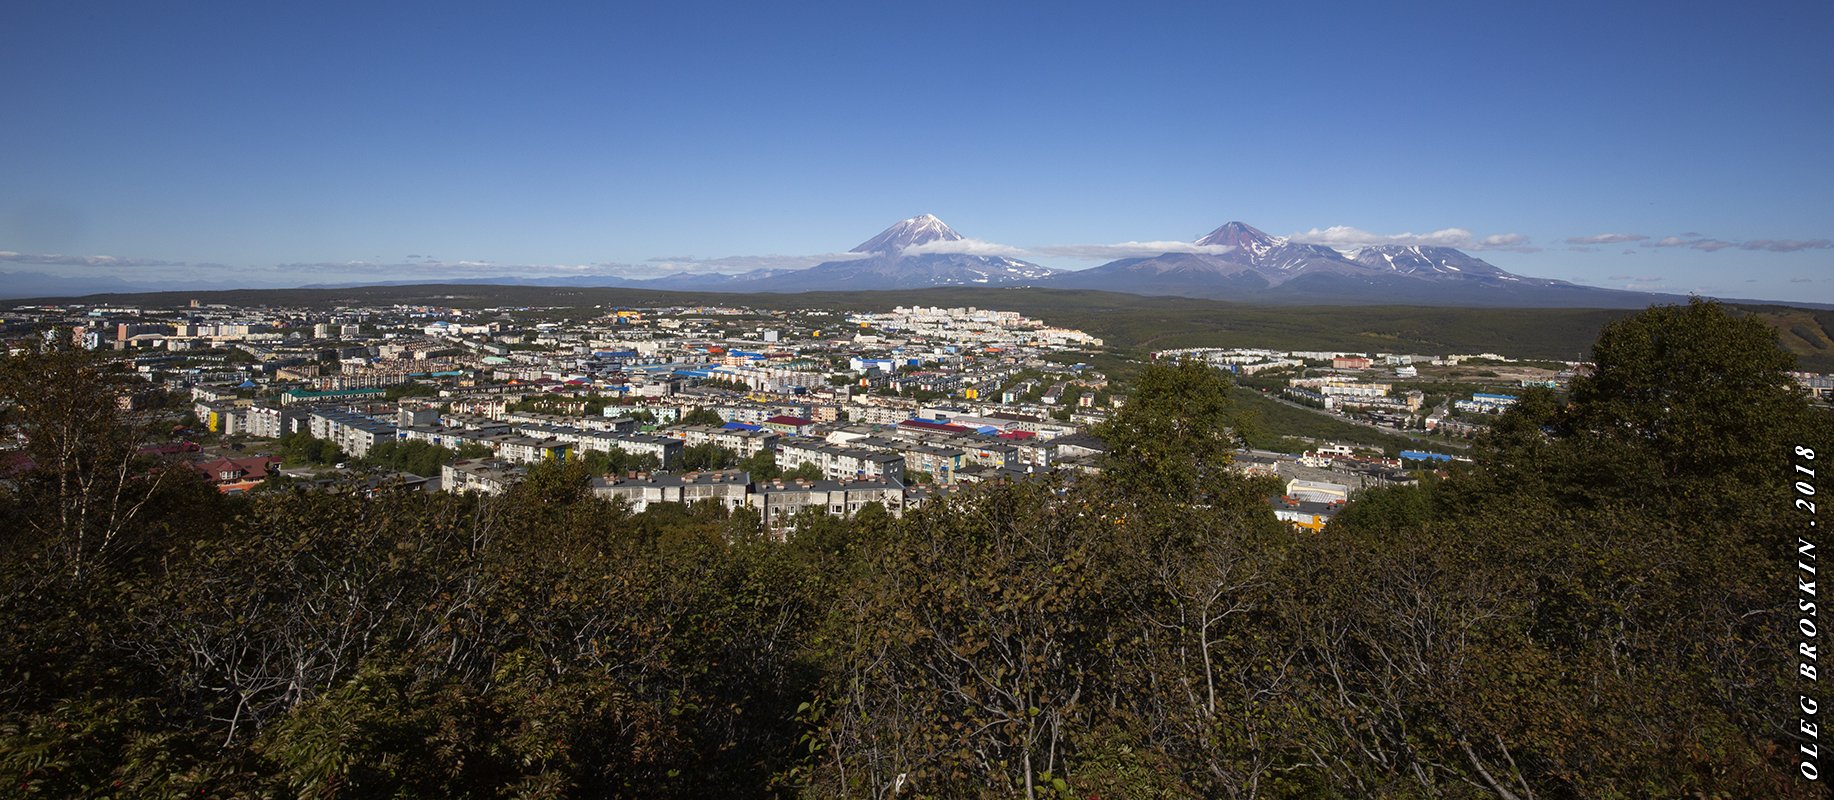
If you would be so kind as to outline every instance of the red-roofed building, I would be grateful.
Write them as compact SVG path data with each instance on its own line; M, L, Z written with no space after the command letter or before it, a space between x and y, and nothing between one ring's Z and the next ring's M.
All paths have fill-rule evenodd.
M762 426L767 429L788 435L808 435L816 424L812 419L783 415L771 417L763 421Z
M978 430L959 425L934 422L917 419L909 419L899 423L900 427L957 434L975 434Z
M263 482L277 469L281 459L273 456L257 456L243 459L221 458L192 465L223 492L245 491Z

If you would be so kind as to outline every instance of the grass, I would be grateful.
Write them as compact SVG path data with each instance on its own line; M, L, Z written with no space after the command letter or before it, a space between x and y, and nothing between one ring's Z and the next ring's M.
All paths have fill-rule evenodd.
M1432 440L1419 441L1397 433L1391 433L1348 422L1329 414L1295 407L1276 401L1254 389L1236 387L1234 391L1237 402L1257 418L1260 430L1249 437L1249 444L1259 449L1293 452L1294 443L1303 439L1361 445L1379 449L1391 456L1403 449L1432 449L1436 447L1455 446Z

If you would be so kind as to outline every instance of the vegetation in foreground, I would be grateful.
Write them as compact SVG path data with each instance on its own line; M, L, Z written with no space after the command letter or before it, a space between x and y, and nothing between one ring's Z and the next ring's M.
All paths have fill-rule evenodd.
M513 797L900 796L925 797L1813 797L1792 765L1795 531L1786 481L1794 446L1829 452L1831 423L1779 378L1792 362L1763 324L1702 303L1655 309L1607 326L1593 350L1599 369L1563 402L1537 390L1501 419L1472 468L1425 487L1370 491L1320 535L1296 533L1271 519L1256 487L1226 471L1235 406L1226 377L1195 365L1146 367L1133 400L1103 433L1114 450L1101 479L988 486L895 518L872 508L848 520L809 515L779 542L749 512L665 505L638 515L591 497L582 466L541 468L506 497L278 492L222 497L191 473L141 456L144 429L115 409L111 387L130 380L72 351L11 357L0 372L0 410L35 462L0 498L0 785L23 796Z

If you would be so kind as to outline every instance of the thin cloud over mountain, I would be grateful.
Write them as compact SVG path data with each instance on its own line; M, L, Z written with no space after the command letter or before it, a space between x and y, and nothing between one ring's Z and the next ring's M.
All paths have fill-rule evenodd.
M1648 236L1636 234L1612 233L1602 233L1594 235L1568 238L1564 241L1570 245L1578 245L1582 246L1595 245L1620 244L1648 240Z
M1414 246L1447 247L1465 250L1507 250L1519 252L1538 252L1540 248L1531 247L1529 237L1516 233L1496 234L1480 237L1468 230L1454 227L1418 234L1410 232L1397 234L1380 234L1349 226L1340 225L1322 229L1316 228L1287 237L1295 242L1324 245L1340 249L1381 246Z
M126 258L107 255L77 256L54 254L31 254L7 250L0 252L0 262L51 265L107 267L121 268L144 267L177 267L190 266L189 262L141 258Z
M1093 261L1104 261L1126 258L1149 257L1170 253L1182 253L1220 255L1233 251L1235 247L1228 245L1201 245L1183 241L1129 241L1112 244L1083 244L1051 245L1032 248L1037 254Z
M759 269L801 269L827 262L868 257L869 254L848 252L807 255L738 255L713 258L701 258L691 255L654 257L647 260L649 264L659 265L669 273L689 272L694 273L708 273L741 272ZM645 271L650 271L656 268L629 266Z
M904 247L901 252L906 256L930 254L955 254L994 257L1016 258L1020 259L1034 257L1033 253L1023 248L972 238L953 239L935 239Z

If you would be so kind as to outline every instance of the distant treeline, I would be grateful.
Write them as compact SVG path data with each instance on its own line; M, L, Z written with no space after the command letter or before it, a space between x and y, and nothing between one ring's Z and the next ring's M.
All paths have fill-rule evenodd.
M0 785L9 795L69 797L1224 797L1820 797L1797 773L1795 564L1801 517L1790 505L1799 446L1826 460L1833 426L1780 376L1792 363L1763 324L1702 303L1654 309L1607 326L1591 353L1599 368L1562 399L1529 390L1477 448L1477 462L1441 481L1364 493L1320 535L1275 522L1263 499L1273 488L1227 470L1239 410L1226 375L1196 363L1144 367L1131 401L1100 433L1111 447L1100 478L984 485L895 518L874 506L847 520L810 513L780 542L748 510L660 505L640 514L593 497L583 465L543 465L503 497L284 490L223 497L186 467L162 465L141 448L153 422L117 411L113 389L136 380L77 350L15 355L0 367L0 422L26 441L0 499Z

